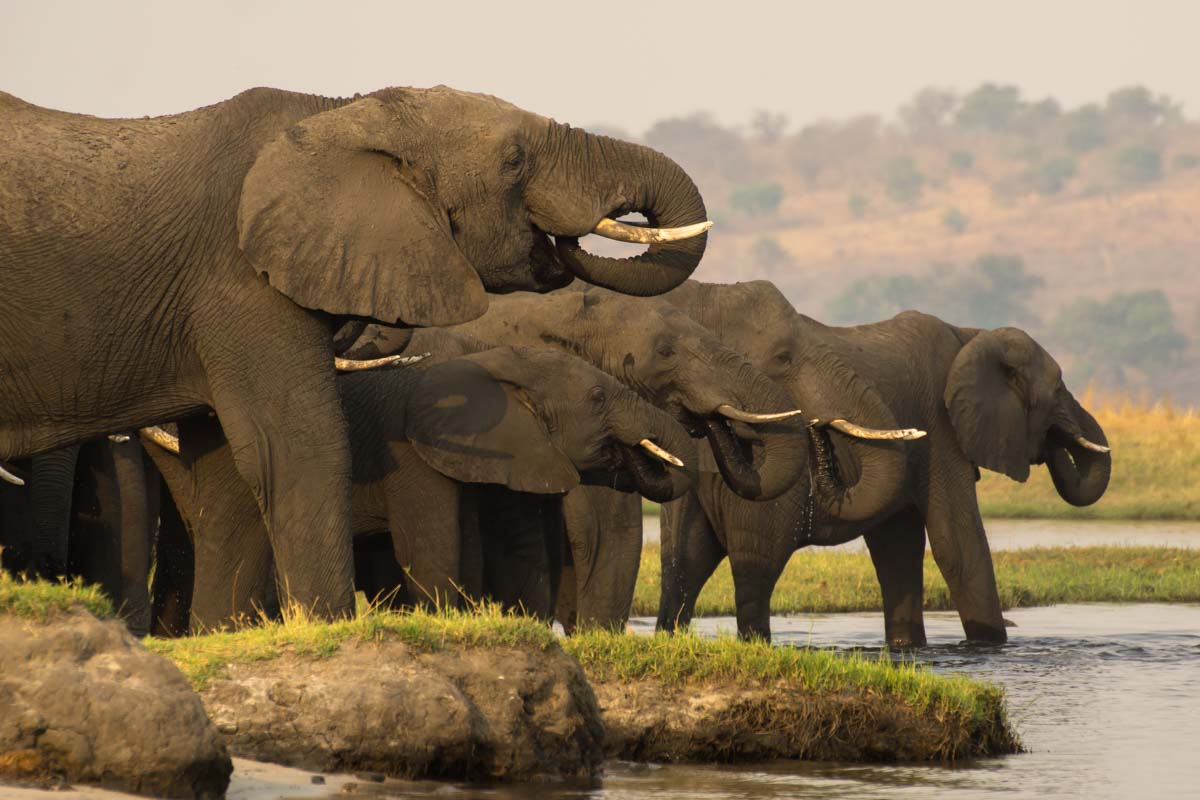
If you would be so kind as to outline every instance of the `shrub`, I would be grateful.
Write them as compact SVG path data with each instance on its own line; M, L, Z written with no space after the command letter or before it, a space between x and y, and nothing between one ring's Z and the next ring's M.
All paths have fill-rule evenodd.
M917 168L912 158L908 156L899 156L891 160L886 167L885 182L888 194L895 201L907 204L914 202L920 195L926 178Z
M957 208L952 207L946 210L942 218L942 222L945 227L954 234L960 234L969 226L969 217Z
M1105 144L1107 135L1104 116L1098 105L1092 104L1080 108L1067 115L1067 127L1065 137L1066 146L1074 152L1081 153L1095 149Z
M855 219L862 219L865 215L869 205L869 198L859 193L851 193L848 198L848 207L851 214Z
M1032 186L1037 193L1044 195L1050 195L1058 193L1064 186L1066 181L1076 175L1076 162L1069 157L1061 156L1042 163L1031 171L1028 177Z
M1172 168L1177 171L1181 171L1193 169L1200 165L1200 155L1193 153L1179 153L1173 157L1171 162Z
M772 214L778 209L783 197L783 188L779 183L757 183L740 186L734 189L731 195L730 204L734 209L752 217L765 216Z
M1022 108L1019 89L1015 86L1001 86L990 83L985 83L964 97L955 118L957 124L962 128L998 131L1006 129L1014 118Z
M790 265L791 259L787 252L778 242L775 238L768 236L763 236L756 239L751 246L751 256L758 267L767 270L778 269Z
M974 156L971 151L962 149L951 150L948 156L948 162L953 169L960 171L966 171L971 169L974 163Z
M1156 181L1162 177L1162 162L1161 155L1157 149L1141 145L1131 145L1123 148L1116 153L1113 166L1116 177L1123 183L1132 184L1148 183Z

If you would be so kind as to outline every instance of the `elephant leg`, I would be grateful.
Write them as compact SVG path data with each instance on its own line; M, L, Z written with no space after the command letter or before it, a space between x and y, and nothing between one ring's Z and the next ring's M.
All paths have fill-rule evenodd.
M694 614L695 603L702 588L726 554L695 492L689 492L683 498L662 505L661 532L661 595L656 629L671 632L681 625L688 626Z
M974 472L969 466L965 469L947 476L930 485L924 516L931 551L950 591L968 640L998 643L1007 642L1007 634L1002 616L992 560L975 493Z
M910 507L889 518L865 534L865 539L879 582L883 600L886 638L889 645L895 647L921 646L927 643L923 621L923 569L925 542L924 522L915 507Z
M155 566L152 590L151 633L155 636L177 637L187 635L191 611L194 576L194 555L191 538L172 496L164 483L160 489L160 506L158 534L155 544Z
M392 536L394 558L404 572L408 596L413 602L432 608L445 606L457 607L460 596L459 586L462 555L460 517L461 485L437 472L413 453L410 445L391 445L395 461L399 466L384 482L389 526Z
M150 551L155 525L159 515L158 476L146 462L147 458L139 442L132 440L124 443L105 442L101 445L110 452L113 460L115 485L120 509L119 540L119 577L114 590L118 598L122 616L134 635L143 636L149 633L151 622L151 603L149 593Z
M242 347L205 360L212 401L232 450L237 471L247 483L265 521L279 587L290 600L320 617L348 616L354 613L353 558L350 526L351 464L347 429L336 385L329 330L297 308L292 318L276 322L281 330L261 330L255 342L237 338ZM274 337L281 347L247 346ZM202 558L199 540L197 546L198 577ZM228 346L229 333L225 330L221 344ZM262 314L260 309L246 309L248 315Z
M572 560L573 556L568 535L567 546L564 550L564 562L559 590L556 598L553 618L561 624L566 635L571 635L576 631L578 622L577 587L577 580L575 566Z
M482 486L479 491L479 514L484 557L485 585L488 594L500 601L507 608L547 619L551 618L561 575L561 554L557 556L550 540L553 536L562 537L562 507L560 498L516 492L497 486ZM557 568L557 575L550 574Z
M405 574L394 553L393 538L389 533L373 533L354 537L355 589L362 591L372 606L393 610L400 610L411 603L405 587Z
M731 549L729 556L735 592L736 615L739 639L761 639L770 641L770 601L777 581L787 563L790 553L762 553L754 550L742 551ZM730 541L751 542L763 537L761 531L743 532L733 531L730 535Z
M68 543L77 460L81 449L79 445L74 445L33 457L29 490L32 501L34 533L32 554L35 572L40 577L52 579L66 574L68 569Z
M575 582L573 597L577 624L584 627L622 628L628 620L638 575L643 540L641 498L638 494L621 492L597 486L581 486L568 493L563 501L563 514L573 567L570 571ZM564 569L561 599L568 590L565 585L568 577Z

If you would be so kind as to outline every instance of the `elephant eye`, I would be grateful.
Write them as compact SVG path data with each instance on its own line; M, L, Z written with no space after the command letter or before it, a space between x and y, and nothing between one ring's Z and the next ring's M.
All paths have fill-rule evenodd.
M590 400L597 405L601 405L607 401L607 395L603 387L599 386L595 386L590 389L588 395Z
M507 149L504 159L503 166L505 171L512 173L519 172L525 164L525 153L523 148L519 145L512 145Z
M659 343L656 348L656 351L658 355L664 358L669 358L675 355L675 351L672 342L669 340L664 340Z
M786 366L792 364L792 357L790 352L786 351L781 351L775 355L774 359L777 364Z

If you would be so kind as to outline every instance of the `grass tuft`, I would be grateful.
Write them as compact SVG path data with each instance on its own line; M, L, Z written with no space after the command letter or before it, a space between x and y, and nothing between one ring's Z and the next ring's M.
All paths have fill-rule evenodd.
M1046 547L992 553L1002 607L1028 607L1077 602L1200 602L1200 550L1179 548L1098 546L1092 547ZM828 613L881 610L883 602L873 566L867 553L807 548L793 555L778 582L771 603L773 614ZM659 546L647 545L643 550L632 613L640 616L657 615L661 582ZM734 587L727 559L719 566L702 591L696 605L697 616L727 616L735 614ZM931 556L927 554L924 567L925 608L929 610L954 610L946 584Z
M433 652L452 645L475 647L531 647L546 649L555 646L555 636L549 628L532 618L508 613L493 604L482 604L471 610L417 610L403 614L369 606L353 619L336 622L315 621L301 610L292 609L283 621L249 620L234 629L175 639L145 639L146 646L176 662L194 686L199 689L231 663L247 663L274 658L290 653L317 658L327 657L348 641L373 642L395 639L422 651Z
M0 569L0 614L9 614L43 621L54 615L64 613L74 608L82 608L101 619L114 616L114 610L110 601L96 585L86 585L79 579L68 581L51 582L12 576Z

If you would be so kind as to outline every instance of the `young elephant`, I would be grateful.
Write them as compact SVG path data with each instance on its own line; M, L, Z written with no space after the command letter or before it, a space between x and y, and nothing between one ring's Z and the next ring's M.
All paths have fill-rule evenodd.
M611 472L627 473L639 492L663 500L681 495L692 484L697 454L685 429L609 377L576 358L557 351L519 348L494 348L429 366L353 373L338 377L342 406L349 422L353 460L352 531L359 536L386 529L391 534L395 558L408 574L416 597L457 598L465 564L474 554L464 554L463 521L474 514L474 484L491 484L533 494L559 495L587 480L608 480ZM195 566L191 624L213 627L272 604L273 586L270 548L255 501L238 477L228 446L215 421L202 416L180 422L180 457L150 446L194 541Z
M688 282L666 297L786 388L808 417L822 421L810 428L815 459L811 475L772 503L748 503L707 474L687 496L663 508L662 587L658 627L669 630L691 619L697 594L721 559L728 554L734 576L739 634L769 637L769 604L774 585L792 553L801 546L836 544L864 535L882 590L887 641L894 645L923 645L922 576L925 535L949 588L968 639L1003 643L1007 639L990 554L975 494L979 466L1025 481L1031 464L1046 463L1059 494L1073 506L1095 503L1107 487L1112 462L1103 430L1063 384L1060 367L1030 336L1015 328L984 330L958 327L913 310L879 323L845 328L828 327L798 313L769 281L724 285ZM909 426L929 432L927 438L903 443L883 438L871 444L884 468L866 472L838 420L847 417L883 427ZM831 472L856 489L858 497L830 511L812 503L808 487L831 483ZM823 375L836 360L849 364L860 378L849 392L830 391Z

